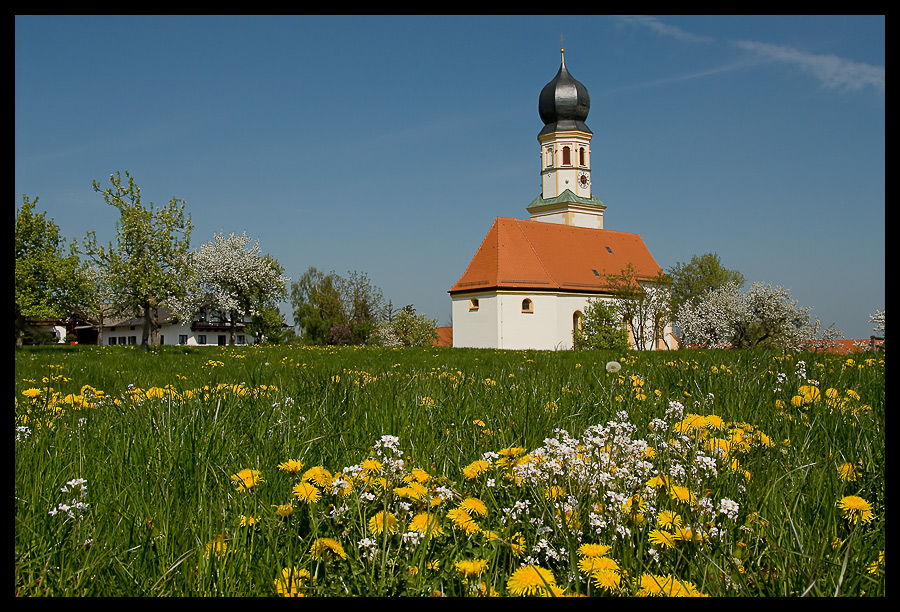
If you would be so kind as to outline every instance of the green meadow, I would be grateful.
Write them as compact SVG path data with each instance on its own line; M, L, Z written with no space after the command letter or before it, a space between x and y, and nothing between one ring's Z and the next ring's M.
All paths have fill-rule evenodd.
M26 347L15 354L15 595L28 596L885 596L885 354L787 354L744 351L564 352L328 347L166 347L148 352L135 347Z

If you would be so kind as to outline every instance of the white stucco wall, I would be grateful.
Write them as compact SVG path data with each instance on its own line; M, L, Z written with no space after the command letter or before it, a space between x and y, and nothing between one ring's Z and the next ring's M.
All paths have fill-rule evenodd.
M573 314L577 311L584 312L589 295L505 291L497 293L468 294L452 297L453 335L453 347L553 350L566 350L572 348ZM525 298L532 300L532 312L522 312L522 303ZM470 301L473 297L479 299L478 311L470 310Z

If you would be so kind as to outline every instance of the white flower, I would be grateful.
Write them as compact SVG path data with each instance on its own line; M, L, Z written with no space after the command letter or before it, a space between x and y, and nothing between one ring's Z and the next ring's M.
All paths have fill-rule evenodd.
M606 371L613 374L618 373L621 369L621 364L616 361L611 361L606 363Z

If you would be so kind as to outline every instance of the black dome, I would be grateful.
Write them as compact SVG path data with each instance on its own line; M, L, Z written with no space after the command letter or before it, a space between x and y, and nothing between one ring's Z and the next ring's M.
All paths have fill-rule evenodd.
M570 75L566 68L563 57L560 68L554 79L547 84L540 93L538 108L541 119L545 125L539 135L562 130L577 130L592 133L584 122L588 115L590 108L590 96L585 86Z

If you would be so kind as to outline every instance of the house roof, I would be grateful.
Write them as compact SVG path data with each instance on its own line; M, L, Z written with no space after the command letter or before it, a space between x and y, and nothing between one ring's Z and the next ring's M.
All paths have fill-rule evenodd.
M604 276L621 272L630 262L640 278L650 278L656 275L661 269L638 234L608 230L584 228L553 223L497 217L463 275L449 290L449 294L496 289L519 289L591 293L604 293L607 287Z

